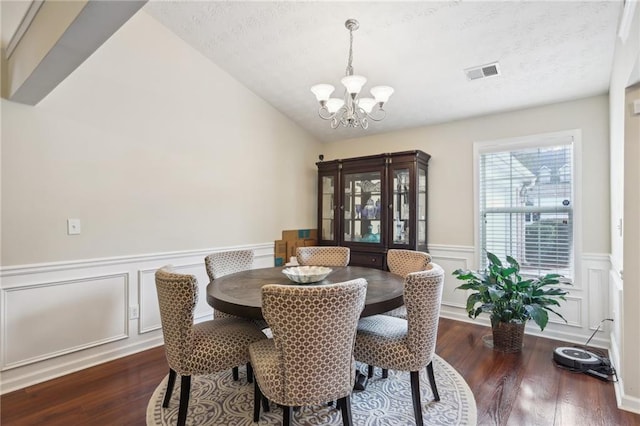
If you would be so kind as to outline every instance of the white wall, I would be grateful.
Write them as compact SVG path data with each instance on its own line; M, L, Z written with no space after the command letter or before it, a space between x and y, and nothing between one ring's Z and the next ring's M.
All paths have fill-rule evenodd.
M429 165L429 244L474 246L473 165L473 142L509 138L574 129L582 129L583 160L582 167L584 171L582 185L584 191L583 241L582 252L609 254L608 203L609 197L608 174L608 97L604 95L579 100L523 110L491 115L426 127L331 143L322 147L326 160L385 152L419 149L432 155ZM388 114L394 113L390 102Z
M212 317L203 294L207 282L203 256L220 249L251 248L256 252L255 267L273 265L273 240L279 238L283 229L315 228L316 204L316 160L321 144L166 29L143 11L136 15L36 107L1 100L2 245L0 307L0 349L1 389L3 393L163 343L152 274L159 267L170 262L183 272L195 274L200 280L201 296L196 315L200 320ZM81 235L67 236L66 218L82 219ZM140 318L130 318L129 307L139 307Z
M142 10L134 17L35 108L2 100L2 266L158 252L273 241L279 237L281 230L315 226L316 160L320 143L166 29ZM82 235L66 236L66 218L79 218L82 222Z
M611 335L613 361L618 369L620 379L616 386L619 405L640 414L640 314L638 310L640 303L640 253L637 248L639 239L640 228L638 221L640 206L638 193L640 186L638 167L640 163L638 147L640 131L640 117L632 115L629 100L625 95L626 88L633 84L640 82L640 4L629 2L628 7L635 6L635 11L631 18L630 30L626 40L617 39L610 88L610 149L611 221L609 225L611 230L611 242L610 299L614 322L614 328Z

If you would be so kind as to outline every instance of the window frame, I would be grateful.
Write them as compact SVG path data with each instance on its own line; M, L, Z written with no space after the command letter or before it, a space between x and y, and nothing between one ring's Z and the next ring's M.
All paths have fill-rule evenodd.
M581 142L582 136L581 129L572 129L563 131L535 134L522 137L507 138L494 140L476 141L473 144L474 214L474 256L478 269L483 264L483 260L486 255L482 246L480 202L480 163L482 154L500 152L505 152L544 147L563 145L572 145L573 149L572 202L573 217L572 228L572 258L573 266L571 276L564 277L567 282L572 283L578 281L581 269L580 261L582 254L582 190L581 186L582 180L582 153Z

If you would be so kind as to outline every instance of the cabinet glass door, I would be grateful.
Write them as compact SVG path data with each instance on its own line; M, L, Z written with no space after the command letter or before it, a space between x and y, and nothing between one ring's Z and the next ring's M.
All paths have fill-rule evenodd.
M343 228L343 237L345 242L374 243L381 243L381 230L382 199L381 186L382 172L366 172L364 173L344 173L343 201L344 217Z
M418 197L416 210L418 217L418 233L417 237L419 249L426 250L427 234L427 171L423 168L419 168L418 173Z
M321 176L321 198L322 196L321 205L321 239L327 241L334 241L336 237L334 233L334 217L336 205L335 194L335 176L331 175Z
M408 245L411 231L410 202L410 193L411 189L410 172L408 168L393 169L393 176L392 189L393 187L392 202L393 221L392 230L392 244Z

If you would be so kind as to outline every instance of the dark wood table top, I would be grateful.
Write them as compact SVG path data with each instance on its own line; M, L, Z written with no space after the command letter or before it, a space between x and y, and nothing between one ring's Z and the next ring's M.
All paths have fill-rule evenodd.
M253 269L223 276L209 283L207 287L207 301L214 309L241 317L256 319L262 319L261 302L261 287L266 284L307 285L315 285L337 283L359 278L363 278L368 282L365 306L361 316L368 316L385 312L403 305L403 278L390 272L366 267L346 266L348 267L330 267L334 270L322 281L312 284L298 284L289 280L281 271L286 267L278 267Z

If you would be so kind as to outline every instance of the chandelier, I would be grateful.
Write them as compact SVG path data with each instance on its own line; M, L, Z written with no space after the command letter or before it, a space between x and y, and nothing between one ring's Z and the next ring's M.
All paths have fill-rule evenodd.
M370 89L373 98L359 96L361 90L367 80L364 76L354 75L352 66L353 54L353 32L359 28L359 22L354 19L348 19L345 23L345 27L349 30L350 38L349 56L345 76L340 81L345 86L344 99L330 97L336 88L329 84L317 84L310 88L320 105L318 113L323 120L331 120L331 128L336 129L340 124L344 127L357 127L368 128L368 120L381 121L387 115L383 107L395 90L388 86L377 86Z

